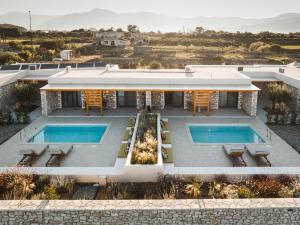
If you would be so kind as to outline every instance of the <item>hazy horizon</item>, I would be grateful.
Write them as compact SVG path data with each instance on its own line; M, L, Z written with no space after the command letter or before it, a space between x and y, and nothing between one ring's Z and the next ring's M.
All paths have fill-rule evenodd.
M277 16L277 15L287 13L300 13L300 0L286 0L283 5L281 0L267 0L263 1L259 0L194 0L135 0L112 0L108 1L98 0L87 0L74 3L74 0L54 0L50 1L32 0L12 0L8 1L0 0L1 5L5 7L0 7L0 14L4 14L10 12L26 12L30 9L33 14L48 15L59 15L89 11L95 8L98 8L110 10L120 13L149 12L157 13L174 17L184 17L188 18L200 16L215 17L228 17L255 18L265 18Z

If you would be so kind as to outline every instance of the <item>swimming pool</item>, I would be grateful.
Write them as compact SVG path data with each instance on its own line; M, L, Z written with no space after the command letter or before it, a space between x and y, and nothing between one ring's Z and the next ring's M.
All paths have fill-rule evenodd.
M59 125L47 124L36 134L27 142L36 143L100 143L101 140L107 129L108 125L103 125L77 124L65 125L67 124Z
M248 125L188 125L188 126L192 141L195 143L264 143L265 141Z

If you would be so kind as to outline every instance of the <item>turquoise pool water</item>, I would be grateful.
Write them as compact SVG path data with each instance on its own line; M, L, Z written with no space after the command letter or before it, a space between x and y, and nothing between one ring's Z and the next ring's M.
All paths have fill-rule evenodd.
M99 143L101 140L108 126L106 125L77 125L47 125L29 140L29 142L34 143Z
M189 125L189 129L192 139L194 143L262 143L265 141L248 125Z

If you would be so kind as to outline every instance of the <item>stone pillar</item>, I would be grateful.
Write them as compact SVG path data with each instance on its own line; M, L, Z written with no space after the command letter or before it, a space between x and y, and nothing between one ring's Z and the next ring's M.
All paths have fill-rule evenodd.
M193 103L193 93L190 93L186 91L185 93L184 91L184 109L188 109L190 104L191 106Z
M145 99L145 92L143 92L139 91L141 92L136 92L136 105L137 109L141 109L145 107L145 102L146 104Z
M116 109L117 107L117 96L116 91L105 91L103 94L103 101L106 101L107 103L106 105L108 109Z
M161 105L161 109L164 109L165 107L165 92L161 92L160 97L161 95L161 100L160 101Z
M84 92L85 91L81 91L81 105L82 109L85 109L86 107L86 96Z
M62 109L62 93L63 92L59 91L57 93L58 109Z
M146 101L146 107L149 106L151 107L152 103L151 105L151 91L146 91L146 97L145 95Z
M58 109L59 105L58 100L58 92L53 92L49 91L41 90L41 100L42 114L43 116L47 116L52 112L57 109Z
M211 96L210 102L210 106L211 110L218 110L219 106L219 92L217 91L218 92L214 92Z
M242 109L243 95L242 91L241 93L240 91L238 94L238 102L237 107L238 109Z
M256 116L257 110L257 105L258 91L253 91L255 92L246 92L242 93L242 108L248 115L252 116Z

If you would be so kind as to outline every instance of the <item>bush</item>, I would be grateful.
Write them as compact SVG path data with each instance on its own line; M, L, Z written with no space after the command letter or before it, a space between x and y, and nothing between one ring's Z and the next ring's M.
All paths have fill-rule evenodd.
M44 188L44 192L43 192L44 194L41 193L41 197L42 195L45 199L50 200L55 200L60 199L60 195L58 193L55 185L53 184L51 184L49 185Z
M40 47L43 48L50 50L57 50L57 51L65 49L64 48L64 44L65 44L64 40L55 40L53 41L44 41L40 43Z
M258 177L254 177L250 182L250 187L255 194L259 197L278 197L278 192L282 189L283 185L277 179L268 177L260 176Z
M200 178L200 177L197 176L193 178L191 183L186 185L185 188L185 193L194 198L197 198L201 196L201 192L202 182Z
M15 53L10 52L6 52L0 51L0 65L8 64L12 64L18 62L22 61L21 60L21 58Z
M240 187L238 190L238 194L239 198L245 198L249 199L251 198L255 198L257 197L253 191L252 191L248 188L244 186Z
M153 61L149 64L149 68L152 69L160 69L161 67L161 63L157 61Z
M30 106L38 97L39 91L38 93L38 88L37 83L33 82L20 82L16 84L15 87L14 93L17 101L21 103L21 105L23 105Z

